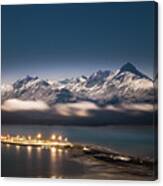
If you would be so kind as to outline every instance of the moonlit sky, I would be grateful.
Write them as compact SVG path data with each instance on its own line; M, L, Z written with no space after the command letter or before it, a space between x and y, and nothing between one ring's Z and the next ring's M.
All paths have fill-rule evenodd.
M91 4L71 4L49 5L9 5L2 6L2 79L3 82L12 82L27 75L38 76L47 79L61 79L75 77L82 75L88 75L98 70L113 69L120 68L125 62L131 62L143 72L152 77L153 72L154 54L154 2L143 2L135 3L113 3Z

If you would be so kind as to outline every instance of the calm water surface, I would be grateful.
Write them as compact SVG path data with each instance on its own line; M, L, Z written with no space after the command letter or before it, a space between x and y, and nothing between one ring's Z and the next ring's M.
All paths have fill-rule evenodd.
M47 137L53 133L57 133L61 134L66 137L68 137L71 142L77 143L81 143L101 145L123 153L127 153L132 155L144 157L153 157L154 134L152 126L138 126L134 127L126 126L118 126L96 127L81 127L67 126L69 127L61 126L34 126L30 125L26 126L14 125L2 125L2 134L6 134L8 133L12 135L20 134L21 135L35 135L40 132ZM81 164L70 160L71 153L69 150L55 149L47 149L35 148L10 146L6 145L2 145L2 176L17 176L48 177L60 177L79 176L83 174L85 167Z

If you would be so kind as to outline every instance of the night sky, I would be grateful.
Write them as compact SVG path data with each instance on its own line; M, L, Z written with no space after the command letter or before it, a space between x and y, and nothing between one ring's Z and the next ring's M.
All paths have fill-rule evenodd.
M2 6L2 82L12 82L27 75L32 75L47 79L61 79L75 77L82 75L88 75L98 70L111 69L115 69L120 68L125 62L131 62L152 78L154 51L153 53L154 43L153 44L154 36L154 2L140 2L138 3L119 3L85 4L71 4L49 5L16 5Z

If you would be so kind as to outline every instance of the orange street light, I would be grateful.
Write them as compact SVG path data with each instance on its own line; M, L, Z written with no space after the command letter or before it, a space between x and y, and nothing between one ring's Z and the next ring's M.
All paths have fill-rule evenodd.
M62 141L62 136L60 136L62 135L58 136L58 140L61 141Z
M41 139L42 135L43 134L39 133L37 135L37 139Z
M56 139L56 135L54 133L51 137L52 140L55 140Z

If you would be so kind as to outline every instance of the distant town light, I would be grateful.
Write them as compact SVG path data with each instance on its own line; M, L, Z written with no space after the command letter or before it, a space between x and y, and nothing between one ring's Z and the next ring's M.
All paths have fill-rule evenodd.
M38 139L41 139L42 135L41 133L38 133L37 136Z
M62 135L58 135L58 136L54 134L53 133L49 140L49 138L43 138L41 133L38 133L35 138L33 138L29 135L30 136L21 136L19 135L11 136L7 138L7 134L6 136L0 136L1 138L1 143L5 143L7 146L7 147L11 146L9 144L20 146L23 145L23 146L26 145L29 152L32 148L32 146L39 146L41 148L58 147L64 148L65 147L73 147L73 144L69 142L67 137L63 137ZM19 147L16 147L16 149L19 149Z
M31 136L28 136L28 140L31 140Z
M62 135L58 136L58 140L61 141L62 141L62 136L60 136Z
M51 137L52 140L55 140L56 139L56 135L54 133Z

